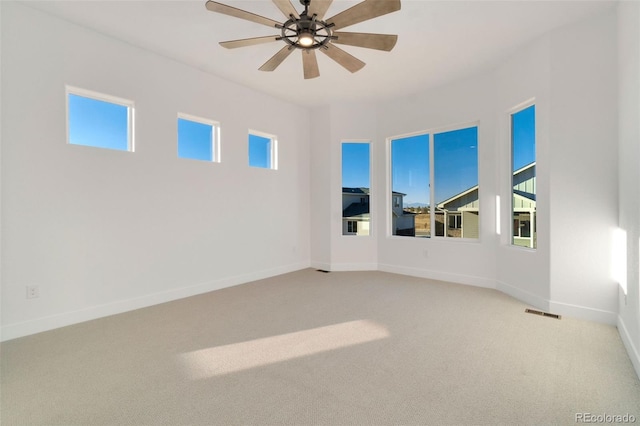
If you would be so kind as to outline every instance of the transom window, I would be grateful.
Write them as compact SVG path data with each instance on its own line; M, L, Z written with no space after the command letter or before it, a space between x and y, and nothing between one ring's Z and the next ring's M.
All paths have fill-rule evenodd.
M219 124L214 121L185 114L179 113L177 121L177 141L178 157L181 158L215 162L219 162Z
M73 145L79 145L123 151L134 151L134 102L128 100L100 93L74 87L66 86L67 120L67 143Z
M249 165L253 167L277 170L277 140L275 136L260 132L249 131L248 142Z

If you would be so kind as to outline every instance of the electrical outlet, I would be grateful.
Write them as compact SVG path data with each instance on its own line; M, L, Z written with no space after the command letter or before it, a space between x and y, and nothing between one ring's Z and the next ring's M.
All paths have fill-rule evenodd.
M39 286L35 285L31 285L33 286L27 286L26 289L26 295L27 299L39 298L40 294L40 290Z

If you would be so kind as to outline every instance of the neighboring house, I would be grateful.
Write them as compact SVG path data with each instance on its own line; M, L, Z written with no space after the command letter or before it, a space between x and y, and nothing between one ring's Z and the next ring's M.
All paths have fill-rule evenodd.
M436 210L435 214L436 222L436 236L440 236L470 238L479 238L479 205L478 186L476 185L436 205Z
M369 188L356 188L342 187L342 207L343 211L342 226L342 235L369 235L370 231L370 215ZM403 207L403 198L406 194L396 192L392 192L392 225L393 235L415 235L415 214L404 210Z
M536 217L536 179L535 162L534 162L514 172L513 181L513 244L532 248L537 246Z
M393 191L392 194L392 235L411 236L415 236L415 213L404 210L403 205L403 197L407 194Z
M369 235L370 229L369 189L370 188L354 188L342 187L342 207L343 211L342 230L342 235Z
M513 244L526 247L536 247L536 190L535 161L515 171L513 175ZM436 205L436 236L445 236L445 228L447 237L479 238L479 223L478 186L476 185Z

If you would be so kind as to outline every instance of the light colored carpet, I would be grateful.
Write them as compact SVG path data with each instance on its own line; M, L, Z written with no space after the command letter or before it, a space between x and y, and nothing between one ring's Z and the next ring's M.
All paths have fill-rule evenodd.
M328 425L441 424L574 424L577 412L599 415L633 415L640 424L640 384L614 327L567 318L559 320L524 313L525 305L496 291L378 272L335 272L324 274L310 269L10 341L1 345L1 425L186 424Z

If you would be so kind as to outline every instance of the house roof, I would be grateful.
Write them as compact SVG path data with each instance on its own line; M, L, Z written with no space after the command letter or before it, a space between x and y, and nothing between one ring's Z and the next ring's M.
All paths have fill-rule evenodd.
M524 198L528 199L532 201L536 201L536 194L534 194L522 191L516 190L514 190L513 193Z
M344 210L342 215L344 217L362 217L369 214L369 203L362 204L364 203L355 202L351 204Z
M355 187L357 188L351 187L342 187L342 190L343 194L360 194L369 195L369 188L361 187Z
M438 207L440 207L451 202L456 199L464 196L478 189L478 185L475 185L437 204ZM513 172L513 176L516 176L527 171L536 165L536 162L532 162ZM535 194L532 194L520 191L514 190L514 193L520 195L533 201L535 201Z
M535 161L533 162L528 164L515 171L514 171L513 175L515 176L533 167L535 167L536 163Z
M438 207L440 207L451 202L452 201L458 198L460 198L478 189L478 185L476 185L455 195L437 204Z

